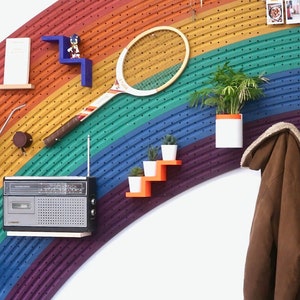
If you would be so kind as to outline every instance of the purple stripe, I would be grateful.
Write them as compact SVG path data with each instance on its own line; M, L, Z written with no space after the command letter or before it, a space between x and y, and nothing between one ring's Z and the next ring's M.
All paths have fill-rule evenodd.
M82 239L55 239L30 267L11 291L6 299L18 299L29 300L50 299L64 283L85 261L108 241L130 224L154 208L180 193L209 179L239 167L241 157L246 147L270 126L281 121L291 122L296 126L300 125L299 111L294 111L255 121L244 125L244 141L245 147L241 149L216 149L213 136L203 139L180 150L178 158L183 160L182 166L169 166L167 173L167 182L152 182L152 196L146 199L134 198L126 198L125 194L128 189L128 183L124 182L99 200L97 209L98 217L98 230L93 236Z

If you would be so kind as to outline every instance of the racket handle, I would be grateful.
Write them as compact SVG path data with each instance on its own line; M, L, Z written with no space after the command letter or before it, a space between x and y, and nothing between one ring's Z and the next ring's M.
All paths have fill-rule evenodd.
M53 146L57 142L63 137L71 131L80 124L81 120L77 117L79 116L75 116L67 122L54 132L43 140L46 146L49 147Z

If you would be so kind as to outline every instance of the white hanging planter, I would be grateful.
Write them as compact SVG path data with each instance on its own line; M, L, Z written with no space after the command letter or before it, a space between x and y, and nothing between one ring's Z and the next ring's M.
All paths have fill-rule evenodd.
M132 193L140 193L141 191L141 187L142 177L138 176L129 176L128 179L129 187L129 191Z
M216 117L215 141L216 148L243 148L243 114L217 114Z
M150 177L156 176L156 161L143 161L143 163L144 175Z
M177 146L179 145L161 145L162 159L165 160L176 160L177 154Z

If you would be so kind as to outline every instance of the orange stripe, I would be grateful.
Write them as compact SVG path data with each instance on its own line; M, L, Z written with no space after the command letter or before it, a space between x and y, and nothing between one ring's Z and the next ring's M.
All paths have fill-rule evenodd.
M43 12L11 35L11 37L30 36L32 40L30 75L30 82L36 86L34 90L0 90L0 104L1 110L6 113L0 115L0 124L4 123L9 113L14 107L26 103L26 107L16 113L7 126L6 131L29 112L28 111L51 97L56 91L61 93L61 97L57 99L57 111L61 108L61 99L77 94L78 110L82 109L86 104L81 99L83 95L94 99L107 90L113 82L115 74L115 65L119 52L139 33L151 27L162 25L173 25L180 28L187 35L191 45L193 56L254 36L287 28L287 25L277 26L266 26L265 21L265 6L260 2L251 2L244 6L237 1L229 0L222 0L222 9L220 9L220 1L203 2L203 7L200 7L200 2L196 1L179 0L174 2L165 0L151 4L146 1L132 0L122 0L112 4L102 4L96 1L91 3L83 10L84 1L70 8L65 1L59 1L49 9ZM41 41L41 35L63 34L68 35L75 32L80 35L82 42L79 47L83 57L93 60L93 87L89 89L80 86L80 67L76 65L61 65L58 61L58 45ZM0 64L4 65L4 40L0 45ZM245 17L248 13L241 13L246 7L250 12L249 19ZM252 11L257 11L260 17L254 16L250 18ZM0 72L0 84L3 80L3 72ZM62 119L56 119L52 122L60 123ZM57 15L57 11L61 10L62 14ZM252 30L247 29L253 23ZM80 15L81 24L77 22Z
M242 114L216 114L216 119L242 119Z

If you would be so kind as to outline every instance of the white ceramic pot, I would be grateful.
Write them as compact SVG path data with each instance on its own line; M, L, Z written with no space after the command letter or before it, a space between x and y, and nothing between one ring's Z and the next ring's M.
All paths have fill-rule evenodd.
M243 118L242 114L217 114L216 117L215 141L216 148L243 148Z
M133 193L137 193L141 192L141 185L142 177L138 176L130 176L128 177L129 187L129 191Z
M156 176L156 161L143 161L143 163L144 175L150 177Z
M161 145L162 159L165 160L176 160L177 154L177 145Z

